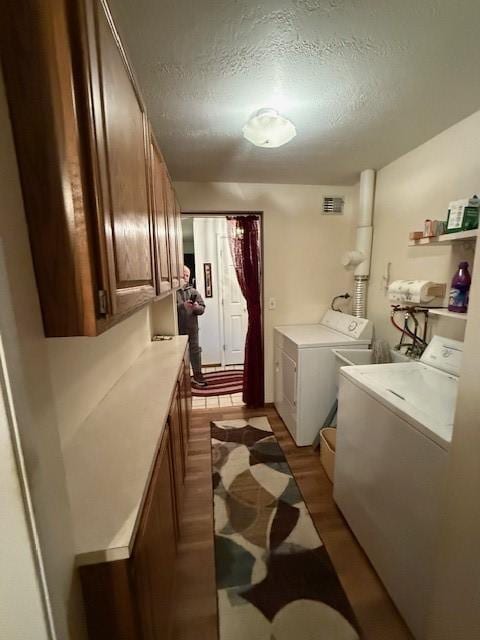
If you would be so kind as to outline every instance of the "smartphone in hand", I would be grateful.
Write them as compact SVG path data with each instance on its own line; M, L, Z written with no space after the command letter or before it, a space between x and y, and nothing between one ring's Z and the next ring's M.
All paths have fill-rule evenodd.
M194 304L196 303L197 299L197 295L198 294L194 293L192 294L191 295L189 301L193 303Z

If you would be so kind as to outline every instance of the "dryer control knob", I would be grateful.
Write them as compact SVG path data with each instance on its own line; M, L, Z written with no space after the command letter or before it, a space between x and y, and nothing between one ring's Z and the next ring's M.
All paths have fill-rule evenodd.
M348 329L349 331L353 331L358 327L358 323L355 321L351 321L349 325L348 324Z

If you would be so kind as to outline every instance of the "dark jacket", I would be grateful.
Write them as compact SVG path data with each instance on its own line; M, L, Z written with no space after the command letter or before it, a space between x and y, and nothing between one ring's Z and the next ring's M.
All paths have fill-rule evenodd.
M177 291L177 303L179 334L184 335L198 332L198 316L203 314L205 310L205 304L201 295L197 290L188 284ZM190 311L185 308L183 303L189 300L197 302L199 306L195 309Z

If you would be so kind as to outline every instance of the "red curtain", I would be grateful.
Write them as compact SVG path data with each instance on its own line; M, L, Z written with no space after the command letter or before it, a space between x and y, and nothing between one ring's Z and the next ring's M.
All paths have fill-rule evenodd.
M245 345L243 389L243 400L248 407L259 407L264 405L264 373L263 340L261 306L261 275L259 229L259 220L256 215L228 217L230 243L233 260L239 284L247 303L248 317L248 326Z

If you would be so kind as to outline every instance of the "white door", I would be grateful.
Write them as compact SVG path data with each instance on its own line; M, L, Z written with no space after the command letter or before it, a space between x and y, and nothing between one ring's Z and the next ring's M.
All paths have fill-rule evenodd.
M236 274L227 237L220 237L221 272L220 276L221 286L224 339L224 365L239 365L244 363L244 353L246 333L248 324L248 318L246 301L241 291Z

